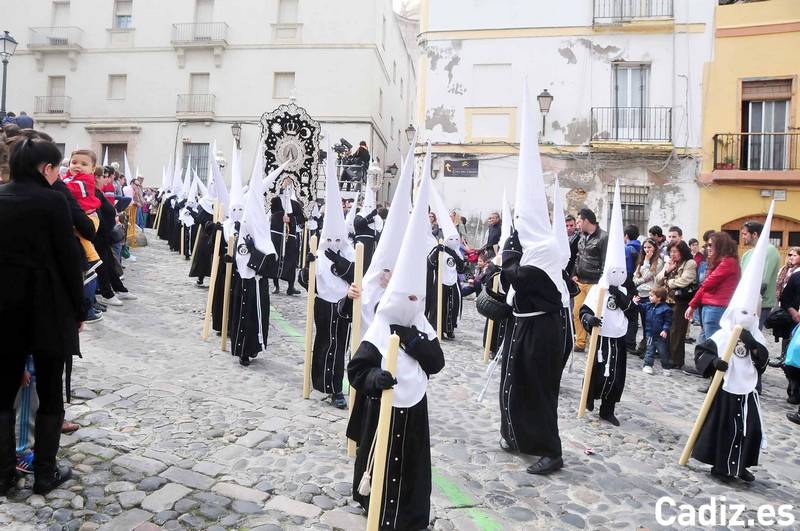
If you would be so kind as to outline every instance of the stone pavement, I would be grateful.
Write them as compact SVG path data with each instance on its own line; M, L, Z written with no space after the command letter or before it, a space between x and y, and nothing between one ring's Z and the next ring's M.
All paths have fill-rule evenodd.
M139 260L127 263L125 284L140 297L108 312L82 335L83 359L76 361L73 382L75 396L66 416L83 427L72 436L63 436L61 458L70 463L77 477L45 497L30 494L30 477L23 489L0 501L0 527L83 530L220 529L364 529L365 519L351 501L352 462L345 454L346 413L332 408L318 393L301 400L305 297L273 296L268 353L246 368L220 349L217 335L203 343L200 334L207 290L196 288L187 276L188 264L150 234L150 246L132 250ZM596 413L575 419L584 358L576 358L572 373L565 369L560 404L560 422L566 468L550 477L533 477L524 471L533 459L504 453L498 446L497 374L483 402L475 401L485 379L481 341L482 321L468 300L456 340L443 343L448 366L432 379L428 388L433 464L432 528L442 530L547 529L619 529L658 528L654 514L656 500L667 495L696 507L719 495L746 506L745 518L753 518L760 504L791 504L800 518L798 427L787 422L783 374L772 367L765 374L762 404L769 444L755 473L756 483L724 485L711 480L704 465L678 466L677 460L703 397L696 390L702 380L676 373L670 378L642 374L639 358L629 358L628 384L618 411L621 428L598 422Z

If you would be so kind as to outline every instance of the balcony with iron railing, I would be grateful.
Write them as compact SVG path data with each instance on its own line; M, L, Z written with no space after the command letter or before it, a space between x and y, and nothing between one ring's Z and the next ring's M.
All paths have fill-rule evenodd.
M206 23L183 23L173 24L171 41L173 46L194 47L202 47L227 46L227 37L228 25L223 22L208 22Z
M29 28L29 39L28 46L31 50L40 51L76 51L82 48L81 41L82 43L83 29L73 26L61 26L59 27L33 27Z
M591 109L592 123L591 140L593 144L600 143L636 143L659 144L672 144L672 107L595 107Z
M800 183L800 133L778 132L780 133L733 133L717 134L713 136L713 181L735 181Z
M669 20L673 18L673 0L593 0L593 22L595 26L612 25L619 25L636 22L651 22L659 20Z
M177 118L184 120L196 120L200 121L214 118L215 94L178 94L177 99L176 114Z
M59 122L68 121L70 117L71 98L67 96L37 96L34 100L34 116L37 121L44 122Z

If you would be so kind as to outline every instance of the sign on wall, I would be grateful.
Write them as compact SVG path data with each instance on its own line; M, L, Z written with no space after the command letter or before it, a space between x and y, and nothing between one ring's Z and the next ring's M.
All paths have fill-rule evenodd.
M463 160L444 160L444 177L478 177L479 173L479 159L465 159Z

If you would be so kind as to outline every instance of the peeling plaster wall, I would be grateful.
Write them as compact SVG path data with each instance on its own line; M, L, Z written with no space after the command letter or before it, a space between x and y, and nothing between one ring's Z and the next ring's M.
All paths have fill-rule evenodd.
M649 186L649 224L679 223L687 234L696 235L698 212L698 158L675 156L664 166L668 153L645 160L629 149L610 156L614 164L586 162L586 152L597 153L590 145L592 133L604 128L592 114L591 108L614 106L612 62L646 63L650 65L646 107L672 107L671 134L675 148L700 149L704 64L711 59L713 36L713 17L716 0L674 0L675 25L705 23L702 32L592 32L592 1L577 0L547 3L522 0L438 0L430 6L430 32L519 28L548 28L547 36L464 39L464 33L455 34L459 40L436 39L422 42L422 51L430 60L425 92L426 120L422 138L457 151L460 144L480 145L480 138L468 142L467 116L471 107L508 107L520 109L523 80L527 79L532 97L545 88L555 97L546 121L545 142L579 151L574 157L542 154L548 184L558 174L565 194L565 205L573 212L586 204L606 219L607 186L619 178L623 184ZM487 153L476 153L481 158L479 178L438 178L436 183L450 207L459 209L470 221L471 232L490 211L499 209L504 186L513 191L516 173L517 156ZM476 99L476 85L487 80L475 80L475 65L510 64L510 74L488 81L497 87L498 98L490 102ZM552 28L581 28L573 34L553 35ZM522 118L517 114L517 132L506 144L516 145ZM438 168L447 156L441 154L436 163ZM541 116L535 113L539 128Z
M666 226L677 224L682 227L687 237L697 236L699 232L698 225L699 190L696 184L696 177L699 160L694 158L684 158L671 163L665 171L657 172L650 167L638 166L616 170L595 170L585 161L567 160L543 154L542 158L547 196L552 204L552 184L557 176L562 189L564 209L574 214L584 206L594 209L604 228L610 216L610 206L607 199L610 188L618 177L621 185L649 186L648 226L655 224ZM476 178L445 178L441 176L433 182L443 196L448 207L457 209L461 215L467 217L471 244L475 240L476 228L480 225L477 241L482 241L484 230L482 225L490 211L501 211L504 188L513 207L514 202L517 168L517 156L480 160L480 176ZM446 156L440 155L434 163L434 168L440 168ZM643 233L648 227L639 227Z

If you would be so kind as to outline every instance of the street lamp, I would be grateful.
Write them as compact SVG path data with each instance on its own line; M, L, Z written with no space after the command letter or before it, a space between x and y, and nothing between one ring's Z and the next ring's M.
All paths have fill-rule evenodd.
M3 68L2 91L2 96L0 102L0 120L4 119L6 115L6 87L7 67L9 58L14 55L18 43L6 30L0 40L0 57L2 60Z
M538 102L543 121L541 135L543 139L545 134L546 122L546 116L550 109L553 100L553 96L549 93L547 89L544 89L537 97Z
M236 143L236 148L240 150L241 128L241 124L238 122L234 122L231 127L231 131Z
M412 124L411 124L405 129L405 133L407 138L408 143L410 144L414 138L416 131L416 130Z

